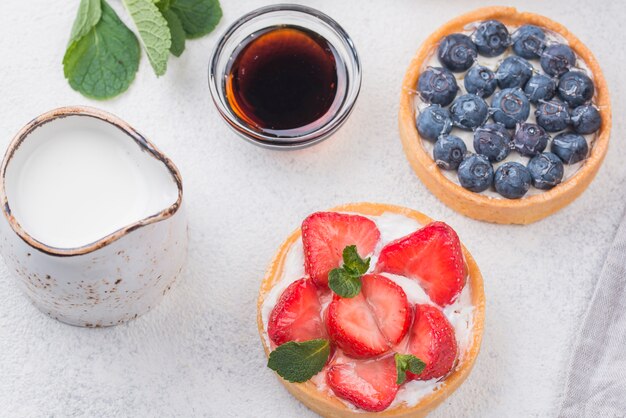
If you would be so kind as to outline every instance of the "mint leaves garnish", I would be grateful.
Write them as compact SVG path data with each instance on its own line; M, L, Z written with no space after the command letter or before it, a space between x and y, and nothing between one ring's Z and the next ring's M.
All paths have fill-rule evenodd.
M64 74L72 88L80 92L85 96L97 99L105 99L113 97L126 90L134 79L138 68L140 53L140 48L136 36L122 22L114 11L106 2L99 0L82 0L69 45L63 60Z
M328 360L330 353L330 344L328 340L322 339L316 339L303 342L297 342L293 341L285 343L279 346L270 354L267 366L278 373L284 379L291 382L305 382L321 371Z
M344 247L343 254L343 267L331 270L328 277L329 286L333 292L344 298L351 298L356 296L360 292L362 284L361 280L361 276L366 273L369 268L370 262L370 258L362 259L359 255L355 245Z
M410 372L414 374L420 374L424 369L426 365L423 361L413 355L409 354L403 354L395 353L395 359L397 374L397 384L400 385L406 381L407 377L406 372Z
M167 21L152 0L123 0L123 1L138 29L143 46L147 54L149 60L157 76L163 75L167 68L167 64L171 42L171 36Z
M137 37L119 18L105 0L81 0L75 21L71 30L70 39L63 61L64 73L71 87L87 97L98 99L107 99L118 95L127 90L134 79L139 65L140 55L140 47ZM213 30L223 15L218 0L123 0L123 3L133 19L152 68L158 77L166 72L169 53L179 57L185 49L185 40L202 36Z

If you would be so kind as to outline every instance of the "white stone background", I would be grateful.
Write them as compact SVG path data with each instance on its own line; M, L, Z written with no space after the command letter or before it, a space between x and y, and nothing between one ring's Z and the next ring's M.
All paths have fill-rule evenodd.
M77 104L94 105L117 114L148 136L176 162L184 177L186 206L191 224L188 270L175 290L152 312L126 325L108 329L82 329L61 324L40 313L22 295L4 265L0 262L0 416L127 416L304 417L315 416L291 397L266 366L255 322L257 292L260 280L279 243L311 212L349 201L380 201L413 207L452 225L478 261L484 275L487 304L484 343L474 371L464 385L431 415L435 417L554 417L561 399L571 347L626 201L623 130L624 96L624 28L626 5L620 1L551 0L511 1L514 6L554 18L572 30L593 50L605 73L613 101L614 126L609 154L596 180L578 200L557 214L529 226L499 226L476 221L457 214L433 197L412 172L402 151L396 123L401 80L413 54L426 36L450 18L494 1L363 1L318 0L305 3L331 15L353 36L365 67L361 94L355 109L345 126L329 140L306 150L287 152L268 151L246 143L229 130L212 104L207 86L207 64L210 51L225 26L244 13L268 3L261 0L222 0L224 17L214 34L189 43L182 59L171 59L166 76L156 79L144 54L137 79L126 94L107 102L89 101L70 89L63 77L61 62L78 1L6 0L0 2L0 146L5 147L21 126L40 113L59 106ZM120 0L109 0L120 12Z

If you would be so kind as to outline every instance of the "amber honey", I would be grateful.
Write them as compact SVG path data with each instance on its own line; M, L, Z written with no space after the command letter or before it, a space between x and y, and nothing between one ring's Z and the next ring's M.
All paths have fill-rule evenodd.
M267 28L256 32L247 37L232 54L231 63L227 69L225 91L228 104L239 119L251 128L263 132L279 133L282 131L300 134L313 131L326 123L337 94L338 77L337 66L338 56L333 46L323 37L303 27L284 25Z

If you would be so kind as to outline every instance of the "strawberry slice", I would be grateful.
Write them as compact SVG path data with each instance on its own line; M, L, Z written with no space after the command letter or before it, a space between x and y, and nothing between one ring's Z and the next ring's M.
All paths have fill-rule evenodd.
M345 247L351 245L356 245L358 254L363 258L372 253L380 237L380 232L373 221L362 216L345 214L333 212L318 212L310 215L303 221L301 229L305 260L305 271L319 286L328 287L328 273L333 269L342 266L342 254Z
M415 306L414 322L409 332L407 351L427 364L419 376L407 371L407 378L418 380L426 380L443 377L449 373L455 362L457 355L457 344L453 327L440 309L432 305L423 304Z
M399 343L405 336L411 323L412 315L412 310L409 304L405 293L401 287L394 282L383 276L375 274L362 275L362 292L377 323L379 329L388 342L392 345Z
M289 341L303 342L314 339L326 338L326 332L321 316L321 304L319 299L317 286L309 279L303 278L292 283L285 289L271 313L268 325L268 334L271 340L278 346Z
M385 410L394 400L399 388L396 382L397 374L393 355L382 359L368 360L351 360L345 363L332 365L327 371L327 382L329 386L337 396L350 402L354 405L366 411L377 412Z
M418 280L432 301L442 306L452 303L465 285L467 270L463 257L460 241L455 231L449 226L442 222L434 222L417 231L388 244L382 249L375 269L377 273L386 272L403 276Z
M376 356L386 352L406 335L411 322L411 309L406 296L402 288L384 276L378 275L364 275L362 279L362 291L353 298L342 298L336 295L328 307L326 321L329 335L333 342L348 355L359 358Z
M389 343L379 329L375 318L363 294L363 292L352 298L342 298L336 295L327 310L327 329L332 340L349 355L356 357L369 357L381 354L391 349Z

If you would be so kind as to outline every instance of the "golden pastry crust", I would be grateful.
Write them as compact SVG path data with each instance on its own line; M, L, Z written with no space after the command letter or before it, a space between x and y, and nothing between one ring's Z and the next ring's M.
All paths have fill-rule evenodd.
M479 351L483 332L485 301L482 276L476 262L463 245L462 249L468 268L468 282L471 287L471 297L472 303L475 308L473 320L473 337L470 345L467 349L462 363L449 375L438 389L431 394L425 397L416 405L412 407L401 405L376 413L352 410L336 397L327 394L318 390L314 383L310 381L303 383L291 383L277 376L291 394L309 408L322 416L335 418L358 417L365 418L376 417L413 418L422 417L435 408L457 389L470 373ZM257 320L258 330L266 353L269 357L270 349L266 344L265 333L262 318L262 306L266 296L272 288L281 278L286 256L294 243L301 238L301 231L299 227L284 242L280 247L271 264L262 282L259 294L257 309ZM378 216L386 212L398 214L414 219L424 226L433 220L421 213L407 208L385 204L369 203L356 203L335 207L329 211L351 212L365 215Z
M403 80L399 116L399 125L400 135L405 153L414 171L430 191L447 205L459 212L474 219L503 224L529 224L552 214L569 204L585 190L594 178L607 152L612 120L610 100L606 81L598 63L589 49L565 27L543 16L525 12L519 12L513 7L485 7L455 18L442 26L426 39L411 62ZM496 199L469 191L445 177L423 146L415 125L415 111L414 100L416 84L424 64L436 49L439 42L445 35L463 31L468 24L489 19L497 19L507 25L533 24L557 33L564 37L577 55L583 59L592 73L596 91L595 103L600 110L602 125L588 158L576 174L556 187L540 194L515 200Z

